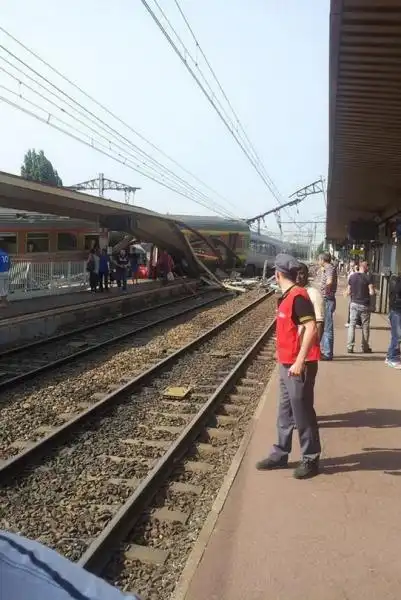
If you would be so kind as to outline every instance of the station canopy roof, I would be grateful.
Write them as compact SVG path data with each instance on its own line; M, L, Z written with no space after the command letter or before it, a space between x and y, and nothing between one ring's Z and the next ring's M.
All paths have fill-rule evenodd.
M334 240L345 240L349 222L358 219L384 221L401 210L401 0L331 0L330 33L330 59L329 166L327 220L327 238Z
M151 242L172 252L181 254L186 258L193 271L199 271L200 265L193 253L190 246L180 228L174 219L146 209L78 192L65 188L60 188L28 180L8 173L0 172L0 206L21 211L25 211L66 216L91 222L97 222L102 227L113 230L131 233L143 241Z

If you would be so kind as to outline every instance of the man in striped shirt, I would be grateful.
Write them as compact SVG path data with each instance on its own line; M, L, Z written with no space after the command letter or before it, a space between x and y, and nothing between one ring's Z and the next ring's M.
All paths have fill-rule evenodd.
M323 335L321 341L321 351L322 355L321 360L331 361L333 359L334 339L334 326L333 319L336 308L336 300L335 296L337 289L337 269L332 263L331 255L328 253L324 253L319 256L319 262L320 270L319 279L320 291L323 298L325 311L324 316L324 326Z

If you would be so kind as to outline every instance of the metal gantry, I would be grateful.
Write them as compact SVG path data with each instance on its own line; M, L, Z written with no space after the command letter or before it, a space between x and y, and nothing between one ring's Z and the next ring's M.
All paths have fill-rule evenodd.
M260 234L261 224L268 215L273 214L275 215L280 232L282 233L282 223L280 213L280 211L288 207L297 205L311 195L322 193L326 201L325 180L321 177L312 183L297 190L289 196L290 200L285 203L246 220L247 223L251 225L257 222L257 228L258 234Z
M98 177L69 187L69 189L78 190L98 190L99 196L103 198L105 190L110 190L123 191L125 195L125 204L134 204L134 200L135 192L141 188L132 186L105 178L103 173L99 173ZM130 201L132 197L132 203Z

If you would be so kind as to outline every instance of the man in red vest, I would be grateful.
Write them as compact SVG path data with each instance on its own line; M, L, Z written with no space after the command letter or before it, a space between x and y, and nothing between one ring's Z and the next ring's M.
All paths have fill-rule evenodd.
M294 478L305 479L318 475L319 459L321 450L318 426L314 406L314 388L320 356L320 347L313 306L305 289L294 284L301 264L294 258L286 254L280 254L275 259L276 278L282 293L278 305L276 331L280 394L277 424L278 442L272 448L268 457L258 462L256 466L259 470L269 470L287 467L292 447L292 436L295 426L298 431L302 456L302 460L294 472Z

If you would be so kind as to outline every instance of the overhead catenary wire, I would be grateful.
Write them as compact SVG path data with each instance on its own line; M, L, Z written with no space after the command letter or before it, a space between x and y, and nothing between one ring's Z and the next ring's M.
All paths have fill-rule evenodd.
M255 158L263 169L266 175L268 176L267 172L254 146L241 122L239 117L234 108L218 77L200 44L189 21L184 12L178 0L173 0L190 33L210 72L220 91L232 113L237 124L253 153ZM199 68L198 63L197 66ZM272 182L273 186L274 182Z
M56 92L48 88L42 83L20 69L4 57L0 56L0 59L4 61L24 76L61 101L71 108L79 114L84 116L94 123L97 125L99 120L101 124L100 127L110 135L121 138L125 141L137 151L160 168L174 177L176 177L193 191L198 192L195 188L154 159L129 140L96 116L84 106L76 101L62 90L56 86L40 73L34 69L6 48L0 44L0 48L5 51L12 57L42 80L48 85L55 88ZM203 201L201 205L221 215L231 218L238 218L224 208L209 200L207 205ZM204 199L208 200L206 195L201 193ZM197 201L192 197L187 197L193 201ZM79 108L74 107L74 102ZM90 117L86 117L87 112ZM68 102L64 97L68 98ZM59 109L65 111L65 109Z
M278 205L282 204L282 197L276 185L269 175L233 108L229 99L218 79L198 41L193 30L178 1L174 0L176 5L196 44L197 49L201 52L210 71L234 116L235 124L227 116L227 112L221 108L222 105L208 83L201 70L198 63L192 56L189 50L173 26L157 0L154 0L154 3L162 15L174 35L178 40L186 55L183 55L147 0L141 0L143 5L154 21L170 45L201 90L245 155L269 190ZM201 76L199 77L189 63L186 57L190 58ZM206 86L201 82L200 77L207 82ZM242 131L243 140L239 134L238 128ZM291 216L288 210L284 209L290 217ZM209 94L206 87L212 90ZM247 145L249 146L251 151L247 150Z
M143 135L102 103L84 90L69 78L58 70L10 33L5 28L0 25L0 31L2 32L37 60L93 103L118 122L125 127L132 133L137 136L154 150L195 180L226 203L235 208L235 206L226 198L181 164L155 144L149 140Z
M116 148L116 155L105 151L108 146L104 145L100 148L94 148L93 139L81 131L64 122L64 126L76 131L79 136L70 136L85 144L80 136L84 135L86 140L91 140L87 145L116 160L126 166L129 159L131 161L129 167L169 189L189 199L226 218L241 220L237 215L233 214L197 189L141 149L128 138L119 132L106 121L100 118L85 106L41 74L20 58L3 46L0 46L12 57L57 91L59 95L55 94L53 90L45 88L47 93L51 93L60 101L67 104L72 109L86 118L110 136L117 140L128 148L132 148L140 156L135 156L117 144L98 132L93 131L94 135L98 135ZM0 30L7 35L16 43L69 84L136 135L182 170L198 181L201 185L215 193L228 203L228 201L200 179L135 130L101 103L91 96L34 52L0 26ZM31 77L35 85L41 85L39 81ZM57 105L57 109L67 113L66 109ZM142 165L132 164L133 160L140 161ZM15 103L9 103L16 108L21 108ZM54 127L64 133L63 127ZM65 98L70 99L71 103L66 102ZM50 124L43 119L39 118L44 123ZM46 108L46 114L52 114ZM31 114L31 112L25 110L26 114ZM11 65L15 70L17 65ZM52 115L53 121L57 116ZM29 77L24 71L24 76ZM49 98L44 99L49 103ZM88 128L86 122L84 126ZM161 173L156 170L160 169Z
M81 124L89 130L92 134L84 134L92 139L92 147L94 138L93 134L98 136L107 142L106 147L112 145L122 152L127 152L121 145L113 141L92 127L88 125L81 119L72 115L64 108L60 106L40 92L36 90L31 86L17 78L17 77L2 67L0 67L1 70L20 84L28 89L33 93L37 95L66 115L72 116L77 122ZM201 194L197 195L197 190L187 183L183 179L179 178L179 183L183 183L180 187L181 191L186 190L194 194L187 197L193 201L199 200L202 205L210 210L215 208L208 203L205 195ZM141 161L143 166L152 170L154 178L157 174L157 169L152 165L148 165L145 160L132 154L132 152L128 152L129 156L135 160ZM164 172L161 176L165 182L168 181L171 187L174 183L174 173L163 167ZM32 102L22 96L21 92L15 92L7 88L8 92L16 95L27 102ZM221 210L219 214L232 218L232 215L226 211ZM48 109L35 104L35 107L50 114ZM78 110L69 103L62 99L63 102L74 110ZM75 128L61 119L61 121L67 126L74 130ZM43 85L37 82L40 87L45 90L51 92ZM138 171L147 176L149 175L143 171L140 171L140 165L138 164ZM26 75L15 66L11 65L18 71ZM35 80L27 75L31 82ZM6 60L10 64L7 60L0 56L0 59ZM77 111L82 115L82 111ZM53 115L53 119L58 118ZM102 130L108 132L103 127ZM101 143L98 139L96 143ZM90 121L96 123L96 121Z
M60 132L110 158L132 170L137 172L141 172L134 166L130 164L124 156L120 155L116 156L110 152L95 146L89 142L84 140L72 133L53 123L51 119L47 119L36 114L30 110L21 106L7 98L0 95L0 102L4 102L9 105L19 110L54 129ZM166 183L155 178L150 175L146 175L161 185L187 198L189 198L187 194L171 187Z

